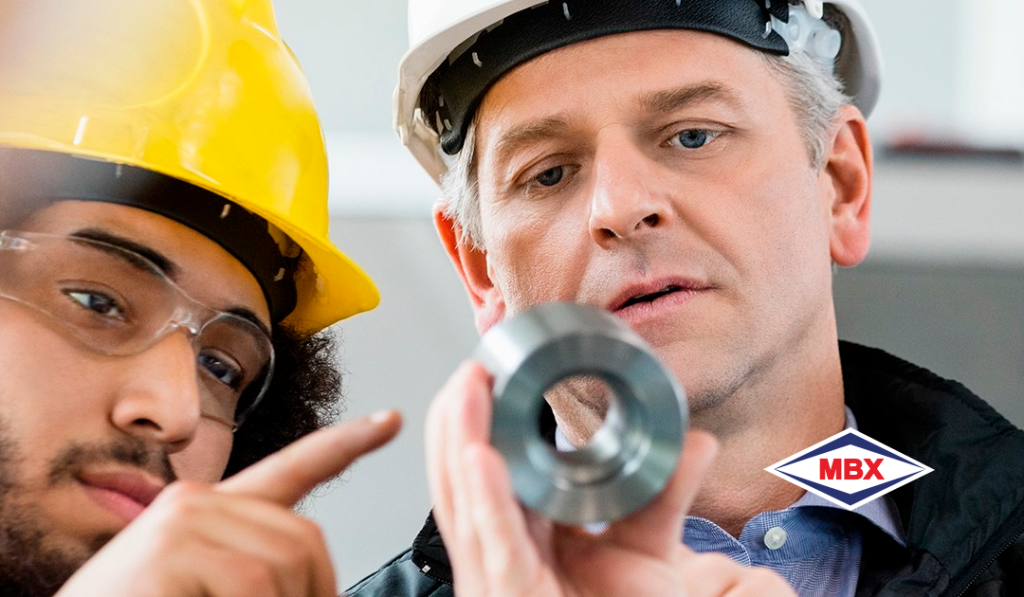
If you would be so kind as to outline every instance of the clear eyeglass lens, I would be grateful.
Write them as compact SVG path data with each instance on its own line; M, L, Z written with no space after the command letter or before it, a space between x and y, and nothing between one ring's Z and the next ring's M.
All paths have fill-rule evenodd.
M46 314L69 330L81 343L104 355L134 355L153 345L163 334L174 330L173 320L188 311L196 321L205 321L192 342L196 352L197 373L201 389L201 410L205 415L239 425L261 397L272 371L273 352L270 340L261 328L241 316L209 309L192 300L171 282L157 266L136 253L108 244L80 238L19 233L24 242L0 244L0 295L16 300Z
M263 393L271 372L273 360L271 343L262 330L250 321L237 315L224 313L210 321L204 326L195 343L198 348L197 363L203 385L214 404L220 407L220 418L233 421L237 425L241 424L243 416L250 412Z

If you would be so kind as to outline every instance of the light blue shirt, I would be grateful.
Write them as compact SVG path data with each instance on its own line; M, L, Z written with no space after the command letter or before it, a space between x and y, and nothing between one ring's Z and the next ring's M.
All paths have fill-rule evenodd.
M686 516L683 541L696 552L721 552L744 566L762 566L772 569L785 579L801 597L854 597L862 554L862 525L869 524L876 526L901 545L905 545L904 534L894 502L888 495L869 502L850 512L807 491L802 498L784 510L763 512L748 520L737 539L710 520L694 516ZM560 450L573 450L561 432L556 432L556 444ZM858 428L853 413L846 408L846 428Z

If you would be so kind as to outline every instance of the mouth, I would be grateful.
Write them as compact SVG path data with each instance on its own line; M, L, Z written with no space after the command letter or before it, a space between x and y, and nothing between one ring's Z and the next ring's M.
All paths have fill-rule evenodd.
M684 295L691 296L696 293L711 288L707 285L691 280L673 280L669 281L657 281L645 284L633 285L626 289L607 305L607 309L613 313L617 313L638 306L648 305L669 297Z
M653 302L657 299L682 290L681 286L672 285L668 285L655 292L640 295L629 298L618 309L624 309L636 304Z
M84 471L77 479L91 499L100 506L126 522L130 522L138 516L153 502L164 486L137 472L123 471L96 472Z

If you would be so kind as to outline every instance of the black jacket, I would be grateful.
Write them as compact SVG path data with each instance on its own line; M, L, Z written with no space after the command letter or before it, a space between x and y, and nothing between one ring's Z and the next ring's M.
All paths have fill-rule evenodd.
M904 549L871 525L864 525L863 552L857 595L978 597L1001 596L1024 596L1024 434L961 385L876 349L843 342L840 346L846 401L863 433L933 468L933 472L891 493L907 535ZM414 545L348 591L352 597L452 596L450 566L434 522L429 516Z

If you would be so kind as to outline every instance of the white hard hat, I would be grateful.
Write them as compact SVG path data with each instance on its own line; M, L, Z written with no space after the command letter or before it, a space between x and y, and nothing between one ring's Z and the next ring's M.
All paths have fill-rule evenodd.
M478 102L491 84L512 68L546 52L579 41L613 33L662 28L697 29L724 35L765 52L782 55L799 51L806 51L833 66L847 93L867 117L878 99L882 65L876 36L858 0L802 0L794 5L782 0L712 0L571 0L563 2L540 0L408 0L410 49L401 60L394 100L395 127L403 142L436 182L445 173L452 158L461 149L467 127ZM833 6L846 17L849 26L837 33L821 21L825 3Z

